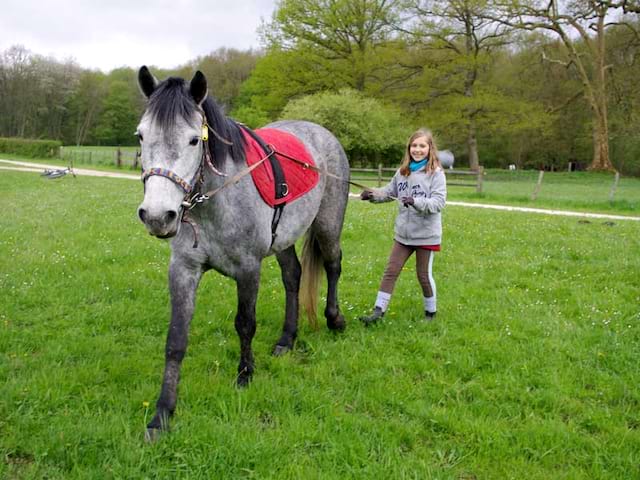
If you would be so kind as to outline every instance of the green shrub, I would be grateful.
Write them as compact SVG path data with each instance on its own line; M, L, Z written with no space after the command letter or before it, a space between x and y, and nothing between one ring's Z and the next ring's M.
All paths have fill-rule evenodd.
M15 154L31 158L49 158L58 157L62 143L56 140L41 140L21 138L10 138L0 137L0 153L4 153Z
M407 126L398 110L388 106L373 98L368 98L355 90L344 89L337 93L326 92L295 99L288 103L282 114L283 119L307 120L320 124L329 130L338 138L346 152L352 166L359 165L375 166L379 163L389 166L394 166L400 163L406 138L411 132L411 127Z

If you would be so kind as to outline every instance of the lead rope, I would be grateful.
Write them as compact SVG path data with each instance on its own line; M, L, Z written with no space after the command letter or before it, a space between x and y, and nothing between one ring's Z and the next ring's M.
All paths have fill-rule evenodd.
M268 145L273 151L273 153L288 159L302 166L307 169L314 171L320 174L324 173L326 175L339 181L349 184L366 191L371 191L371 187L348 180L346 180L328 171L324 171L317 167L308 163L295 158L281 152L277 151L273 145ZM390 195L389 194L389 198L396 199L398 198Z

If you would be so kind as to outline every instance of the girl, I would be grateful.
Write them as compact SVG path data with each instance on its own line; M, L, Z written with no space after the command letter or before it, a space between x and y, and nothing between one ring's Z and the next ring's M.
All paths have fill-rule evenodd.
M361 199L379 203L397 199L399 204L399 212L396 218L394 242L377 296L374 309L371 315L359 318L366 325L373 324L383 317L388 305L397 279L404 265L414 251L416 255L416 265L417 277L422 288L426 321L432 320L436 313L436 287L432 274L433 259L435 252L440 250L442 230L441 213L446 201L446 179L438 157L437 149L431 131L419 128L409 139L400 168L387 186L381 189L366 190L361 193Z

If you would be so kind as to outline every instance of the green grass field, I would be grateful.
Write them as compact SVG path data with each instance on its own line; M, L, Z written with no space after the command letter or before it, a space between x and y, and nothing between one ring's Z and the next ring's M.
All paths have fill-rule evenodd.
M254 342L256 372L251 387L239 391L234 384L240 346L234 329L235 295L233 282L212 272L202 282L180 386L180 398L171 433L152 446L143 442L144 425L151 416L160 385L169 305L166 280L169 243L148 236L134 213L143 193L139 182L83 177L46 180L35 174L1 171L0 199L4 212L0 224L0 479L162 478L453 479L640 479L640 369L637 352L640 336L640 222L593 220L449 207L444 212L444 243L434 265L439 304L437 321L422 323L421 297L412 262L408 262L383 323L366 329L356 319L371 308L391 243L395 207L350 200L343 238L344 260L340 291L341 305L349 323L342 336L302 323L296 349L284 358L269 356L282 325L284 296L275 259L265 260L258 306L258 329Z

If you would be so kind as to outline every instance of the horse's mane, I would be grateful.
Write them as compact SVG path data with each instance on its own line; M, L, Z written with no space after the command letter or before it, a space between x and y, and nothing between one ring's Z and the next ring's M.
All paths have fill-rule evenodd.
M192 122L192 115L197 109L197 105L189 93L187 83L183 78L170 77L159 84L149 99L147 110L154 121L158 123L161 129L166 132L170 132L175 128L176 120L179 116L188 122ZM215 135L210 132L209 139L209 147L216 167L221 167L219 162L230 155L235 162L245 162L245 153L244 149L245 141L239 126L236 122L225 116L222 110L211 97L207 97L202 106L209 125L221 137L233 144L229 146L217 139Z

